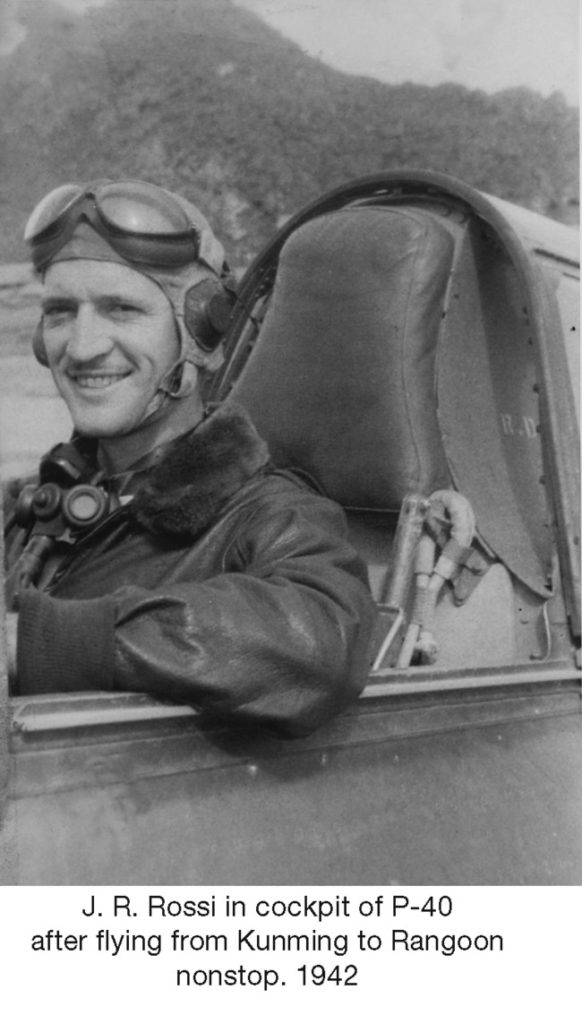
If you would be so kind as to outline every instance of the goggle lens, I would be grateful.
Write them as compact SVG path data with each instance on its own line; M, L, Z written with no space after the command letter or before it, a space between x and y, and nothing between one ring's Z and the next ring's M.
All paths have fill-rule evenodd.
M96 190L96 199L99 211L105 218L109 225L125 233L149 235L172 235L186 233L191 227L188 217L173 198L160 190L145 183L132 182L129 188L126 182L107 184Z
M53 190L39 202L28 219L24 233L25 242L31 242L55 223L60 217L82 194L83 190L77 184L66 184Z

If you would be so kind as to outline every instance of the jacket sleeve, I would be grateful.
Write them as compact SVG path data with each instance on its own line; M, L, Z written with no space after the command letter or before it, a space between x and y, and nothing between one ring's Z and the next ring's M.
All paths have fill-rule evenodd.
M181 581L150 590L128 586L105 597L82 601L61 600L38 592L28 592L22 602L19 629L18 672L20 692L91 689L148 692L159 697L190 703L202 711L269 725L292 734L307 733L355 698L365 683L368 670L368 646L375 613L364 566L346 540L345 520L339 507L316 495L293 487L286 501L264 498L242 517L221 573L201 582Z

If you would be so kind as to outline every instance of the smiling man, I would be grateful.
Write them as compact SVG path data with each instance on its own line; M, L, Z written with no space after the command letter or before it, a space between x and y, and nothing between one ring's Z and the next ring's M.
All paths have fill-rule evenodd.
M171 308L161 289L154 289L145 277L131 269L111 263L84 260L73 262L58 262L47 269L43 302L43 339L54 380L80 434L101 438L102 451L113 466L120 460L129 435L135 441L134 435L160 404L158 397L158 384L177 362L179 354L178 336ZM171 411L181 410L181 405L174 405Z
M192 704L201 711L296 733L307 733L354 698L365 683L373 610L364 567L347 542L343 512L289 472L278 471L244 410L231 404L205 409L200 392L200 374L215 370L222 361L221 339L235 298L221 246L198 209L181 197L145 182L103 181L84 186L66 185L51 192L32 213L25 232L36 270L43 277L42 318L34 340L35 355L49 369L74 421L74 436L42 459L38 479L10 488L7 531L8 648L13 691L18 694L87 690L140 691Z

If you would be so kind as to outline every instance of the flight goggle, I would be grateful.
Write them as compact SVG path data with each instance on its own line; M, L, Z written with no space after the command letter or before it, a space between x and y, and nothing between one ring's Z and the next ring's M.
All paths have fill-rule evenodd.
M98 182L85 185L66 184L53 190L39 202L27 222L24 235L25 241L31 246L33 263L37 270L42 270L70 238L80 220L84 217L117 253L132 263L176 267L202 259L200 254L202 229L193 224L190 216L176 196L162 188L145 182L128 180Z

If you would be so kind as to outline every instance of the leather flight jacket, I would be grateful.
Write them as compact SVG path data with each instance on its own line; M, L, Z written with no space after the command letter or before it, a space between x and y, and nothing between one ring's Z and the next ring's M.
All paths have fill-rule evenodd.
M141 692L188 704L209 715L269 726L289 734L306 734L351 702L365 685L369 667L368 649L375 613L365 566L348 542L344 512L295 474L272 467L266 446L242 408L229 404L218 407L192 431L171 442L156 465L136 476L133 496L62 551L56 572L20 594L16 694L95 690Z

